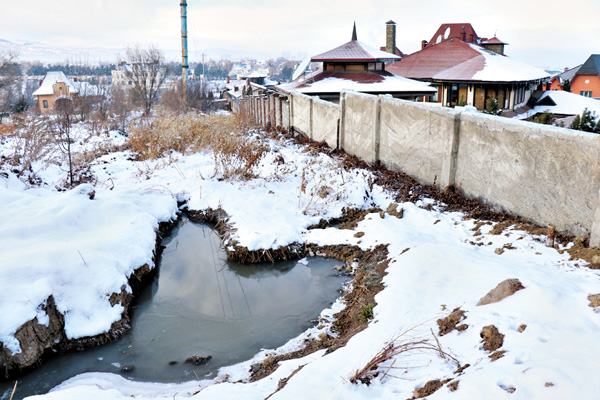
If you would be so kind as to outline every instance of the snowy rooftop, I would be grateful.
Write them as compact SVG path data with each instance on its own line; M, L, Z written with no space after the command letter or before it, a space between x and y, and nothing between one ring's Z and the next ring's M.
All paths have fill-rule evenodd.
M283 91L290 92L296 90L302 93L308 94L331 93L340 93L343 89L366 93L420 93L427 94L435 93L436 89L425 83L397 76L387 72L361 71L325 71L316 75L312 78L302 82L295 82L279 86Z
M42 85L32 94L33 96L46 95L50 95L54 94L53 87L57 82L64 82L69 88L69 93L73 94L78 93L72 80L65 75L62 71L51 71L46 74L43 80Z
M352 40L336 48L312 57L311 59L313 62L330 61L365 61L378 62L397 61L402 58L393 54L381 51L357 40Z
M549 77L548 73L541 69L493 52L475 44L469 43L456 39L449 39L437 44L431 45L420 51L404 57L401 61L388 66L388 70L398 75L414 79L426 79L454 81L501 82L521 82L542 79Z
M586 97L569 92L563 91L547 91L541 96L533 110L537 113L549 112L554 114L567 115L580 115L586 108L600 117L600 101L595 99Z

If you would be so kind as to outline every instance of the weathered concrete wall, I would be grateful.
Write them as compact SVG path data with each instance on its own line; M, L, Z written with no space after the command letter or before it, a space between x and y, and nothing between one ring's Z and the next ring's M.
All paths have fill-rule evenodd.
M340 111L340 106L314 97L313 102L313 110L312 135L311 139L318 141L325 141L330 147L335 148L338 146L338 124Z
M294 93L291 95L292 101L292 109L291 114L292 120L291 125L294 131L310 137L311 131L311 115L312 99L310 96Z
M378 97L352 92L343 92L341 105L345 110L340 132L340 146L349 153L354 155L368 162L373 162L377 161L377 143L380 103Z
M537 124L471 113L463 113L460 122L460 138L457 157L456 184L469 196L477 197L542 225L555 224L558 230L570 232L577 235L585 235L590 233L597 205L600 185L600 136Z
M339 106L318 99L295 93L282 103L282 122L285 127L319 141L324 140L332 147L338 147L369 162L381 161L391 169L402 171L424 184L435 184L441 187L455 183L467 196L475 197L496 207L504 209L542 226L552 223L560 231L581 236L590 236L590 244L600 246L600 136L571 130L464 111L445 108L430 104L409 102L384 96L374 96L350 92L342 92ZM253 112L261 114L261 100L255 98Z
M445 186L451 183L452 155L453 142L456 138L455 124L460 114L452 109L438 107L422 103L417 103L385 97L381 101L380 130L380 160L390 169L400 170L422 182L431 183L435 182Z

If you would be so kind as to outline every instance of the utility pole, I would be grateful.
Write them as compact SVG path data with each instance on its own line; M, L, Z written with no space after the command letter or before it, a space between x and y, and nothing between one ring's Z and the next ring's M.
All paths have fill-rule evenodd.
M182 80L183 96L184 102L187 108L187 94L188 72L189 67L188 62L187 34L187 5L186 0L181 0L180 6L181 8L181 26L182 48Z

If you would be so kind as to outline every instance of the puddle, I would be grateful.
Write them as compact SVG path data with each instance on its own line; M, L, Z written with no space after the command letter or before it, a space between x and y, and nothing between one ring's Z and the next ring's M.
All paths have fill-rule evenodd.
M348 278L338 276L334 268L341 262L319 258L307 258L305 262L292 261L273 264L244 265L228 262L216 234L206 225L192 223L185 218L163 243L166 247L162 257L159 273L153 283L142 292L134 305L132 329L117 342L81 352L60 355L20 379L14 399L20 399L29 395L45 393L58 384L75 375L86 372L113 372L137 381L178 382L215 377L219 367L247 360L263 348L276 348L312 326L311 322L340 295L339 291ZM204 365L197 366L184 362L189 356L209 356L213 358ZM0 399L9 399L14 381L0 384Z

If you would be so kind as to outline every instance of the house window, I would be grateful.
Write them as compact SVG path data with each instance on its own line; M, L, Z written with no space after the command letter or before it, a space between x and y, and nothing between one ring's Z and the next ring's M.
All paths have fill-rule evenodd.
M48 102L47 100L43 100L43 108L48 108Z
M592 95L592 91L580 91L580 95L586 97L590 97L591 99Z

